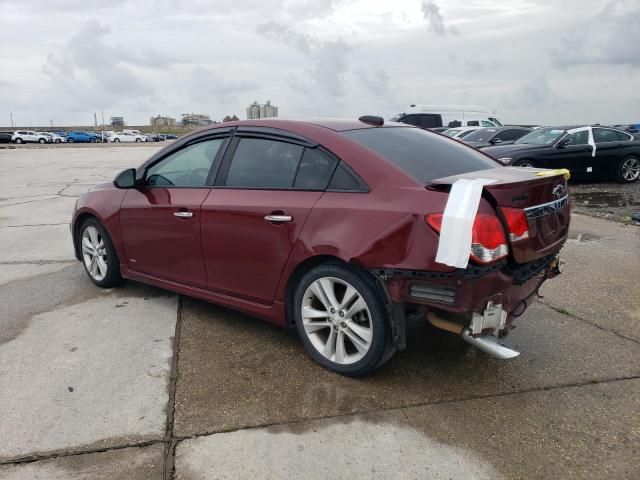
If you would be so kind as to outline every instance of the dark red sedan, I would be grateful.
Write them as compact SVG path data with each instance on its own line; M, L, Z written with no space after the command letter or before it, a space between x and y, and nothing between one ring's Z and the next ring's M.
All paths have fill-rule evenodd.
M570 215L564 172L505 167L476 150L440 135L404 124L383 122L379 117L363 117L359 120L330 119L298 121L276 119L225 123L197 131L162 149L138 168L123 171L113 182L93 188L78 200L71 225L76 255L95 284L108 289L129 278L246 312L283 327L295 326L309 354L326 368L345 375L361 375L376 368L405 346L405 319L408 312L421 312L434 326L460 335L464 340L501 359L519 354L496 341L510 330L512 319L523 312L542 282L558 273L558 252L567 238ZM469 240L445 232L447 222L458 221L444 210L454 189L473 179L488 179L470 213ZM463 249L464 266L452 266L435 261L438 249ZM466 191L459 188L456 198L464 197Z

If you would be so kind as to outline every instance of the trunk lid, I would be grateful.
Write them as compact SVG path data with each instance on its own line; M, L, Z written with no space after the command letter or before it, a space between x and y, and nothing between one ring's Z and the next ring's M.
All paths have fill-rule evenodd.
M484 186L483 196L493 205L507 232L510 232L504 212L501 207L523 210L528 228L528 237L517 240L509 239L511 256L516 263L525 263L534 261L560 249L567 238L570 220L570 210L569 193L567 185L568 172L564 170L555 170L509 167L500 167L493 169L482 170L433 180L425 187L434 190L448 190L453 183L460 179L494 179L494 183Z

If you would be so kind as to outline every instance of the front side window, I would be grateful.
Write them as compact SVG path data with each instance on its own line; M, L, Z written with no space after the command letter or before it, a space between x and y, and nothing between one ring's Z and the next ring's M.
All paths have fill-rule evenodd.
M226 178L225 185L233 187L254 188L291 188L303 148L302 146L274 140L253 138L241 138L234 153Z
M568 136L571 140L570 146L571 145L587 145L589 140L589 131L587 130L584 130L569 134Z
M504 130L499 133L498 136L502 141L508 141L515 140L521 137L528 132L526 130L518 129L507 129L509 130Z
M345 131L344 135L365 147L372 150L400 168L420 182L427 182L439 178L493 168L499 168L499 164L472 148L446 138L441 135L410 127L387 127Z
M474 121L469 121L467 122L467 126L480 126L479 123L479 121L473 120Z
M171 187L191 187L196 188L205 186L214 160L225 139L219 138L201 142L184 148L174 153L148 168L146 175L146 184L150 186Z
M492 127L494 126L491 122L483 120L482 119L481 123L483 127Z

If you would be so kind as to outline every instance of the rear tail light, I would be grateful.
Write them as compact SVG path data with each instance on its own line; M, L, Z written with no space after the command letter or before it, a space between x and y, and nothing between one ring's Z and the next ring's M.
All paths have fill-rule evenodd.
M509 232L509 239L513 242L528 238L529 238L528 225L528 221L524 210L515 208L501 207L502 212L505 218Z
M508 256L508 246L507 241L503 227L499 219L495 215L483 213L478 213L475 218L472 228L472 242L470 256L475 262L486 264ZM427 214L425 220L436 232L440 233L442 225L443 213Z

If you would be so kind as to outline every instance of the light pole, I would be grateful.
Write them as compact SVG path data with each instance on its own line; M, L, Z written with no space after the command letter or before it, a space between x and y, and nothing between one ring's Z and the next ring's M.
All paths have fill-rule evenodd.
M10 113L10 117L11 127L14 128L13 115L11 111Z

